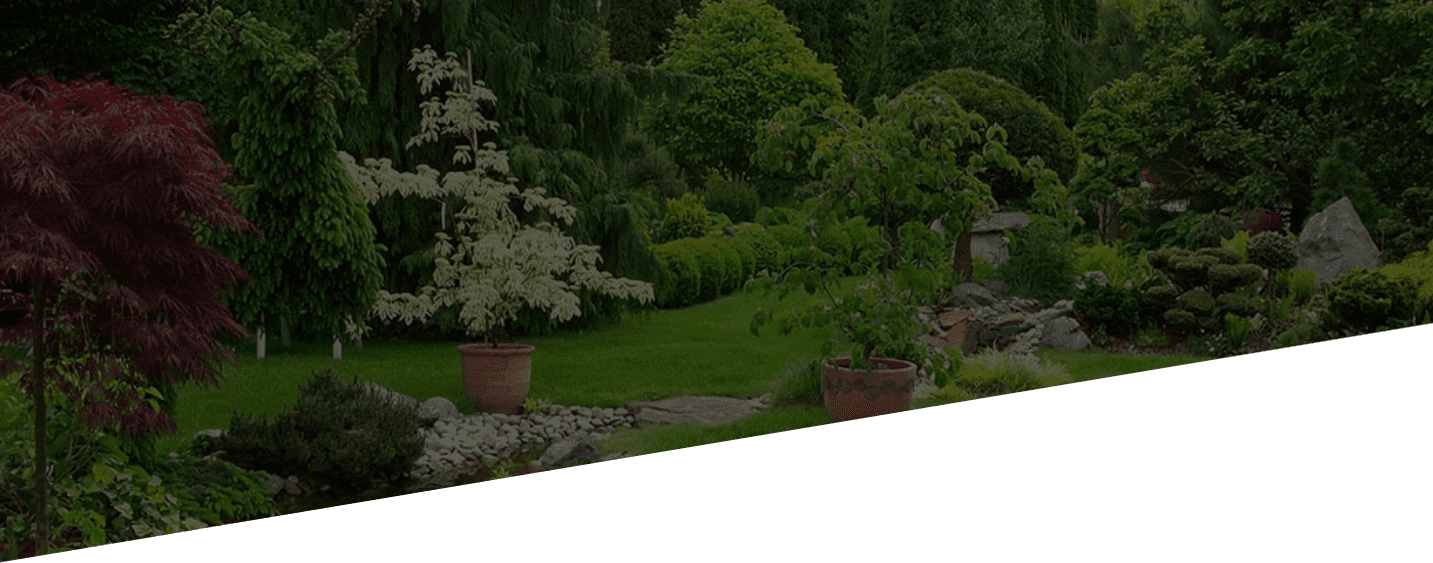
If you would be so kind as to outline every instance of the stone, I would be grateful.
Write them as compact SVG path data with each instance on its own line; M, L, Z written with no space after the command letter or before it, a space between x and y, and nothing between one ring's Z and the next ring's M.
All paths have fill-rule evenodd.
M1096 270L1094 271L1087 271L1083 272L1081 278L1077 282L1078 289L1084 289L1088 280L1092 281L1098 286L1103 287L1107 287L1110 283L1107 276L1101 271Z
M729 225L723 228L723 238L734 238L737 234L737 230L735 226Z
M693 422L703 425L720 425L755 414L769 404L769 399L764 401L761 397L753 399L743 399L727 397L713 397L681 396L657 401L642 401L630 403L625 407L632 412L639 423L672 423Z
M1016 351L1021 354L1033 353L1036 346L1047 346L1073 350L1090 347L1090 341L1075 319L1074 300L1062 300L1049 307L1042 307L1037 301L1015 297L997 299L987 290L975 284L963 284L955 289L952 306L935 314L941 321L960 320L948 329L936 328L923 339L927 345L939 349L957 345L966 356L987 348Z
M420 418L429 419L443 419L463 416L454 403L443 397L432 397L418 406L417 413Z
M1045 328L1044 333L1040 341L1040 345L1065 350L1078 350L1088 348L1091 344L1090 340L1079 327L1078 321L1069 317L1060 317L1051 321Z
M937 316L942 327L947 328L954 326L963 321L969 318L973 315L973 311L966 309L955 309L942 312Z
M267 484L271 490L271 494L277 495L277 494L285 490L286 481L284 478L277 475L270 474L267 480Z
M977 284L971 283L963 283L955 288L954 293L953 303L956 307L973 309L986 306L990 306L998 301L994 295L986 288Z
M599 460L600 454L595 444L594 438L589 433L578 433L558 441L547 448L540 459L540 466L547 468L554 468L566 466L581 462L591 463Z
M1310 268L1316 273L1317 284L1321 287L1329 285L1340 276L1357 267L1376 269L1382 266L1379 250L1365 227L1351 201L1348 197L1344 197L1310 218L1299 236L1297 249L1298 261L1295 268Z
M205 429L197 432L196 431L195 438L202 436L211 439L215 439L223 436L227 434L227 430L221 429Z
M985 286L995 299L1000 300L1004 300L1011 297L1010 288L1005 282L998 280L992 279L985 282Z
M372 382L365 382L364 387L365 391L376 395L392 403L403 405L415 409L419 407L419 401L413 397L393 391L381 385L376 384Z
M1030 224L1030 216L1021 212L998 212L985 219L974 222L970 239L971 256L982 256L994 264L1000 264L1009 258L1008 248L1010 240L1006 232L1023 228ZM939 232L943 232L937 222L931 226Z

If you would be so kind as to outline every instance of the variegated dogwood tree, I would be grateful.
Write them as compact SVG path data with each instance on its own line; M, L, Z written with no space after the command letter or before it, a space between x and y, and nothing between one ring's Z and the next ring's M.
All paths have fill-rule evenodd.
M477 148L479 132L496 130L498 122L484 118L478 105L497 99L481 81L473 81L470 69L461 68L454 52L440 60L428 45L422 50L414 49L408 69L419 70L420 91L425 95L439 82L451 78L457 88L446 93L446 103L435 98L423 103L422 132L409 140L408 147L438 140L440 133L466 136L470 144L455 147L454 163L473 163L473 171L452 171L439 180L437 170L419 164L416 173L400 173L392 168L390 159L367 159L361 167L350 154L339 153L365 200L372 206L383 195L398 194L445 200L451 196L461 196L466 204L454 213L455 237L445 232L436 233L433 285L422 287L417 295L380 292L372 314L383 320L399 319L406 323L425 320L444 307L459 306L459 320L470 335L479 336L490 346L496 346L507 323L527 309L547 311L553 319L565 321L581 314L576 288L592 289L619 298L651 302L655 296L649 283L617 277L597 269L599 246L579 245L552 222L544 220L524 226L511 206L516 199L527 213L539 208L556 220L571 225L577 210L561 199L548 197L542 187L519 189L509 171L507 154L490 141Z

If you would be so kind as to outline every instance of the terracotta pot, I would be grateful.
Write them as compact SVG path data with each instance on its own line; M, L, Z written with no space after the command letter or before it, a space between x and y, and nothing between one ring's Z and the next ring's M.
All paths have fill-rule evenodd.
M917 369L916 364L902 360L883 358L871 358L875 370L851 370L849 358L839 358L827 363L822 378L822 392L829 417L835 422L905 411L911 408Z
M481 412L516 415L530 390L531 359L535 348L531 345L499 343L496 348L483 344L468 344L457 346L462 358L463 383L465 394Z

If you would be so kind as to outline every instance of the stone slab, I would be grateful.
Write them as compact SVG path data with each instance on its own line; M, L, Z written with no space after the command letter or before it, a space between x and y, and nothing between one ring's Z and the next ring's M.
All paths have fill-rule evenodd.
M675 423L692 422L703 425L722 425L755 414L770 404L769 394L753 399L743 399L727 397L695 396L681 396L655 401L641 401L629 403L626 408L633 413L639 423Z

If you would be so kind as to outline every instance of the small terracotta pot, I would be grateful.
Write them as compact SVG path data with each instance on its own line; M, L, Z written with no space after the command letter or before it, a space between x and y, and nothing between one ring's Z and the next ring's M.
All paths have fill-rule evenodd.
M871 358L874 370L854 370L850 368L851 359L839 358L827 363L822 378L822 392L829 417L835 422L906 411L911 408L917 369L916 364L902 360L883 358Z
M531 359L534 352L534 346L521 344L498 344L496 348L483 344L466 344L457 346L462 358L463 385L466 396L483 412L516 415L530 390Z

